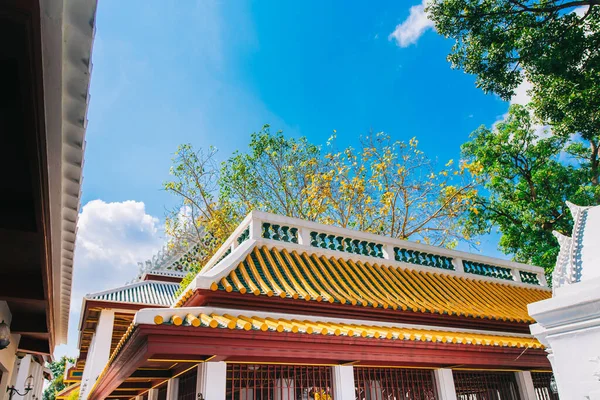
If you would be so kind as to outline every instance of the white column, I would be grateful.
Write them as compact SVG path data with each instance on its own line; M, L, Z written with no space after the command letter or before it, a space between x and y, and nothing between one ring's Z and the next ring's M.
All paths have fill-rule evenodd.
M532 378L530 371L522 371L515 373L517 384L521 400L536 400L536 396Z
M158 389L150 389L148 392L148 400L158 400Z
M455 257L454 257L452 261L452 263L454 266L456 272L464 273L464 267L463 260L459 258Z
M304 227L300 227L298 233L298 244L306 246L310 246L311 239L310 236L310 229Z
M434 371L435 381L439 399L442 400L457 400L457 397L454 383L453 374L451 369L438 369Z
M256 240L261 238L262 236L262 221L261 221L257 219L253 218L250 223L250 227L249 231L250 235L250 239Z
M29 370L29 374L33 377L32 387L34 388L22 398L25 400L31 400L35 398L41 398L42 391L44 383L43 380L43 368L39 363L32 359Z
M176 400L178 399L179 379L180 378L173 378L168 381L167 386L167 400Z
M355 400L355 393L354 370L353 366L333 366L333 398L336 400Z
M30 367L32 362L32 358L30 354L26 354L20 361L18 369L14 386L19 392L24 393L25 384L27 379L30 374Z
M395 261L395 257L394 246L390 244L385 244L383 248L384 258L384 259L389 260Z
M114 310L105 309L100 312L99 319L86 360L82 382L82 390L80 394L80 399L87 399L89 392L94 385L99 375L108 361L110 354L110 350L112 338L114 321Z
M80 392L79 399L86 399L83 394L87 394L87 389L89 385L90 378L90 374L93 356L94 346L95 346L96 336L94 332L91 339L87 354L80 387Z
M205 362L199 364L198 368L196 396L197 399L201 393L204 399L209 400L225 400L226 394L226 382L227 368L225 362Z

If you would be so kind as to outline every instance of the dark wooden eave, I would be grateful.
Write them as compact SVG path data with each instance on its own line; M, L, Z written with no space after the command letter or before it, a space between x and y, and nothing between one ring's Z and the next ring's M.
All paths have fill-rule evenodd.
M49 261L51 257L50 251L48 181L44 111L41 47L41 34L39 0L8 0L0 3L0 169L2 192L0 198L0 252L2 259L0 270L0 300L6 301L12 315L12 331L21 335L19 350L24 352L48 354L53 350L54 345L51 333L54 329L53 284Z

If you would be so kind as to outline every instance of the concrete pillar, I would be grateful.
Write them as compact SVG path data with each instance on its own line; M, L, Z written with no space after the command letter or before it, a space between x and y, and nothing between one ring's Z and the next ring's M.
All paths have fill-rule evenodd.
M20 392L24 394L25 390L26 381L30 374L30 369L32 362L32 358L30 354L26 354L20 361L16 377L14 387Z
M250 223L250 227L249 231L250 235L250 239L257 240L261 238L262 238L262 221L256 219L252 219Z
M86 399L90 382L90 378L91 374L90 372L92 368L91 366L92 362L96 338L96 334L93 334L88 349L85 366L82 374L82 378L80 388L80 392L79 399Z
M515 373L517 384L521 400L536 400L536 396L532 378L530 371L522 371Z
M158 389L150 389L148 392L148 400L158 400Z
M173 378L168 381L167 386L167 400L177 400L178 398L179 382L179 378Z
M99 375L108 361L110 354L110 349L111 345L114 321L114 310L105 309L100 312L99 319L86 360L82 381L82 390L80 394L80 399L87 399L89 392L94 385Z
M464 267L463 260L459 258L455 257L454 257L452 261L452 263L454 267L456 272L464 273Z
M300 227L298 233L298 244L306 246L310 246L311 239L310 236L310 229L302 227Z
M453 374L451 369L438 369L434 371L434 375L437 392L440 400L457 400L457 397L454 383Z
M227 367L225 362L205 362L199 364L198 367L196 398L200 400L200 394L206 400L225 400L226 396L226 385Z
M354 370L353 366L333 366L333 397L336 400L355 400L355 393Z
M389 260L395 261L395 257L394 246L390 244L387 244L383 246L384 259Z

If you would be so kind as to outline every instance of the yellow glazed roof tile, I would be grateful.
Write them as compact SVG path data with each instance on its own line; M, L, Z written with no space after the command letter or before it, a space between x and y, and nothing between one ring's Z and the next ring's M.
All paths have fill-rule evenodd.
M446 331L360 324L354 324L316 320L302 320L252 316L246 315L239 315L235 316L227 314L221 315L213 313L192 316L200 322L199 326L185 321L182 326L192 326L217 329L242 330L256 330L283 333L305 334L376 339L420 341L425 342L491 346L528 348L544 348L536 339L528 337L504 336L479 333ZM158 325L176 325L168 321L174 318L166 318L154 322Z
M534 322L527 312L527 304L549 298L550 292L534 288L530 288L433 272L418 271L407 268L387 266L306 253L289 252L285 249L263 247L255 249L228 275L211 284L211 289L244 294L334 303L393 310L408 310L413 312L443 314L529 323Z

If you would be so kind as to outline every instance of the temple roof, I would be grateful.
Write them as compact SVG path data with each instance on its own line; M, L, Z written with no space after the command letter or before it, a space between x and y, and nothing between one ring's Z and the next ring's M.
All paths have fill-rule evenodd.
M88 300L95 300L115 302L142 304L165 306L170 306L173 302L176 292L179 287L178 283L151 281L142 281L109 290L86 295L85 298Z
M380 323L367 323L360 321L318 319L314 317L308 318L298 315L284 316L277 314L257 316L249 311L233 315L221 312L196 313L192 308L189 314L182 316L171 308L170 312L157 312L153 320L154 324L160 325L167 324L178 326L191 326L199 328L205 328L254 331L302 334L309 335L323 335L411 341L488 346L519 347L524 348L540 348L544 347L534 338L514 335L507 336L481 333L472 331L458 331L427 329L390 324L385 325Z
M463 276L452 276L431 271L418 271L398 266L388 266L383 260L369 262L355 261L346 257L329 257L312 253L264 246L254 247L244 260L220 279L213 281L209 288L214 291L236 292L247 295L288 298L297 300L349 304L356 306L379 308L427 313L456 315L460 316L522 322L533 322L527 311L527 304L549 298L549 291L468 278Z
M55 398L57 400L64 400L68 399L71 394L75 391L79 389L80 385L80 383L74 383L74 384L67 386L62 390L60 392L56 393Z

